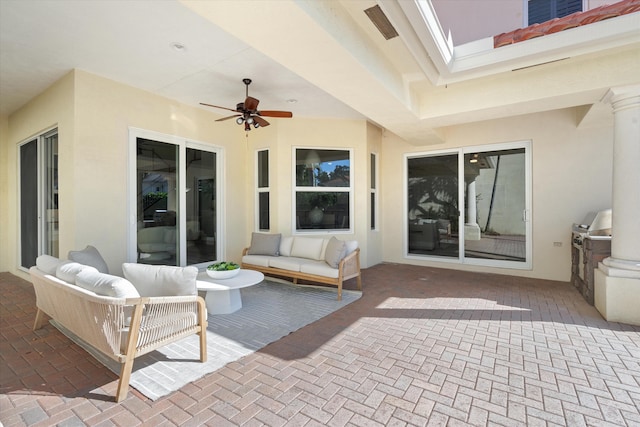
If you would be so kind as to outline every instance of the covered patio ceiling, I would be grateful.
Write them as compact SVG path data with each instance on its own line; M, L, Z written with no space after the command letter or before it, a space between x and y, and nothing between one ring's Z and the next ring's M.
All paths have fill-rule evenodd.
M611 117L610 108L600 102L610 87L637 83L640 66L640 12L496 49L485 39L456 46L444 35L431 2L358 0L316 1L155 1L141 0L122 2L95 0L90 2L25 0L0 4L0 81L2 90L0 113L8 116L69 71L78 68L194 106L202 102L231 107L244 98L243 77L252 77L251 95L261 100L261 108L293 111L295 117L364 118L414 144L425 145L441 142L444 128L458 124L565 108L576 108L576 125L585 126ZM400 36L386 41L363 11L378 3ZM224 110L209 109L213 115L224 115ZM231 120L220 126L236 126Z

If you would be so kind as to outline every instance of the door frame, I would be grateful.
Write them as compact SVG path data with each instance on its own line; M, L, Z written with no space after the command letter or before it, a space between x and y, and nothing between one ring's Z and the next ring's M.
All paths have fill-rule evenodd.
M178 195L185 195L189 184L186 179L186 152L187 148L211 152L216 154L216 198L218 202L216 216L216 236L215 240L217 259L225 259L225 233L221 232L226 225L224 204L225 184L223 180L225 159L224 147L187 138L133 127L129 127L128 166L129 172L127 186L128 195L127 200L128 229L127 236L127 262L137 262L137 193L136 189L137 181L137 139L141 138L176 145L178 149L178 169L177 173ZM178 207L177 224L180 241L178 247L177 263L182 266L186 266L186 237L187 233L186 218L186 197L178 197ZM194 265L200 268L201 264Z
M423 152L417 152L405 153L403 168L403 253L405 259L434 261L448 263L526 270L531 270L533 265L532 258L532 164L532 147L531 140L523 140L504 143L488 144ZM464 171L464 158L466 154L507 150L511 149L524 149L524 161L525 187L524 191L525 207L523 214L523 220L525 224L525 261L497 260L485 258L477 258L465 257L465 237L464 232L466 205L465 200ZM430 255L410 254L408 236L409 225L408 210L408 160L412 158L425 157L436 157L446 155L458 155L458 222L459 238L458 257L450 257Z

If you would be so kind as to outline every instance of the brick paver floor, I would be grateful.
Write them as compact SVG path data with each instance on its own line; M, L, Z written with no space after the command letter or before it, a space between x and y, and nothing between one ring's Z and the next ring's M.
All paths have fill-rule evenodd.
M606 321L568 283L410 266L382 264L363 271L364 295L359 301L155 402L132 390L120 405L113 402L117 377L49 325L36 332L30 331L34 315L34 295L27 282L7 273L0 274L1 304L1 374L0 419L5 426L159 425L378 426L430 425L437 426L492 425L515 426L640 426L640 328Z

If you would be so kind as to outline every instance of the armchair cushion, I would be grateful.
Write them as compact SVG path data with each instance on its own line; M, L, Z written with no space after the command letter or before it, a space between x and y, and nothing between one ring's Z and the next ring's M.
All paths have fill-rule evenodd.
M124 277L133 284L142 297L171 296L180 296L197 295L196 282L198 271L197 267L180 267L160 265L154 265L130 263L125 263L122 265Z

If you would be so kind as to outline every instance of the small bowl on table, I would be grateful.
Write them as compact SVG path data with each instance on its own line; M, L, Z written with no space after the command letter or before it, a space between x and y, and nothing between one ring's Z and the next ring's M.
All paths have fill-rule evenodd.
M231 262L219 262L214 264L209 265L206 270L207 274L210 278L222 280L223 279L228 279L236 276L240 271L240 267L238 264Z

